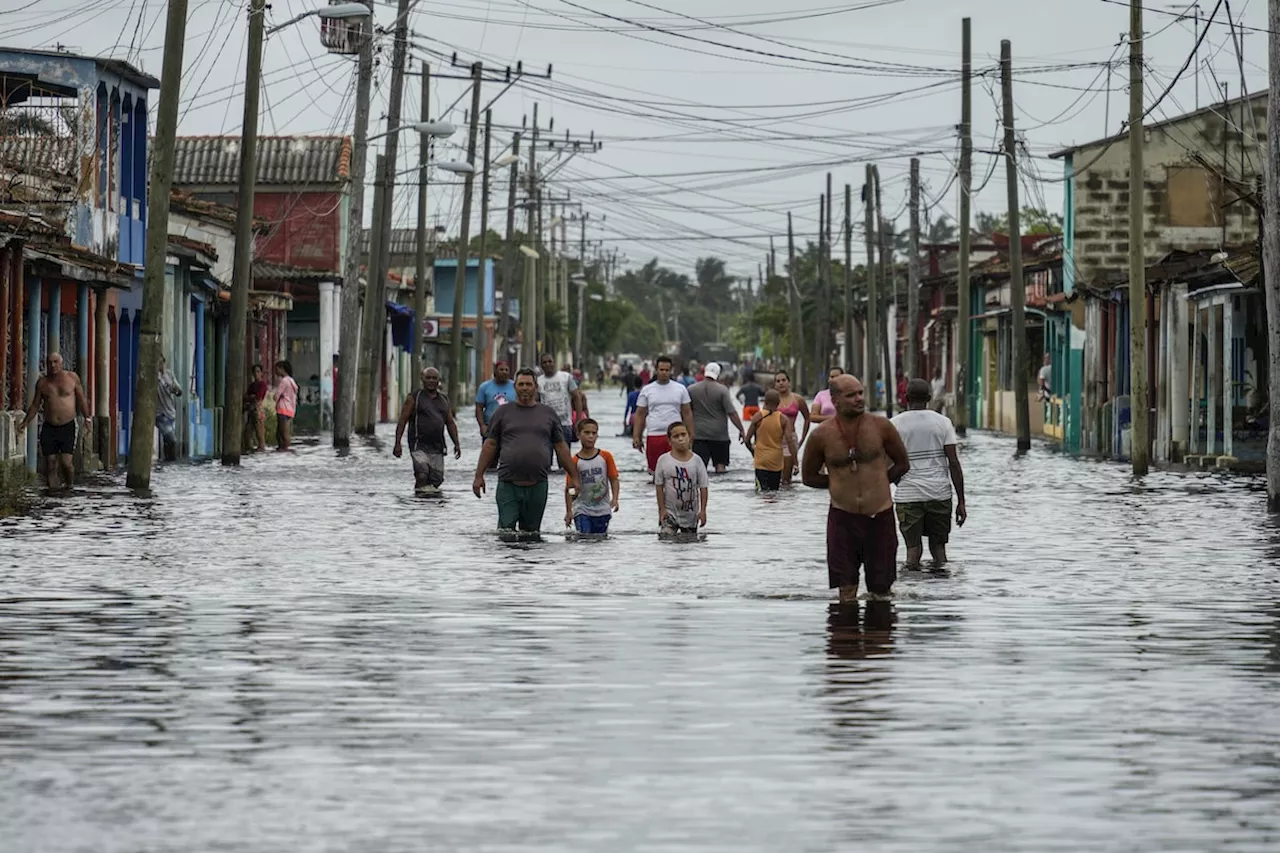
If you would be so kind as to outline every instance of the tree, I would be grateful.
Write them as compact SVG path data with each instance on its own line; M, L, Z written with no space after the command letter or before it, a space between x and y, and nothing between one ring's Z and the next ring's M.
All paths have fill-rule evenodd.
M1023 235L1054 235L1063 233L1063 215L1048 212L1044 208L1022 207L1020 214L1020 223ZM1008 230L1008 217L1006 213L996 214L980 211L975 215L975 227L978 232L989 236L996 233L1006 234Z

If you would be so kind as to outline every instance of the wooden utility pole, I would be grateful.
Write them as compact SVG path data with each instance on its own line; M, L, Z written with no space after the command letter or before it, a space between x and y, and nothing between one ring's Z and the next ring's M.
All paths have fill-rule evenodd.
M428 366L425 353L425 332L424 323L428 290L428 205L429 165L431 137L428 133L420 134L417 210L414 307L415 328L413 334L417 368L414 373L416 378ZM430 66L424 62L421 80L421 122L430 121Z
M362 321L360 282L360 270L363 251L363 217L370 103L373 70L372 19L360 27L360 47L357 66L357 81L348 216L348 235L342 288L338 375L335 384L336 401L333 446L339 449L349 448L354 421Z
M506 224L503 274L503 296L501 314L499 321L498 335L502 343L502 359L510 362L514 350L510 328L510 316L511 298L514 286L516 256L518 251L515 241L515 220L519 174L519 162L521 133L517 132L513 135L512 147L513 161L510 167Z
M792 213L788 211L788 256L789 260L788 275L788 300L791 306L793 338L791 350L795 365L796 376L792 377L794 385L799 386L803 373L804 351L804 338L801 314L800 294L796 282L796 263Z
M486 344L486 331L484 327L488 222L489 208L491 148L492 109L485 109L485 118L483 161L483 171L481 176L480 231L480 240L478 248L479 261L477 291L475 304L477 321L474 338L475 358L475 379L477 386L485 380L484 367ZM479 88L478 78L475 84Z
M1263 209L1271 214L1265 217L1262 243L1265 298L1268 323L1268 372L1270 403L1270 422L1266 458L1268 509L1273 513L1280 513L1280 221L1275 214L1280 208L1280 168L1265 169L1265 191ZM1280 164L1280 0L1269 0L1269 91L1267 142L1267 164Z
M881 271L879 285L887 299L883 317L885 321L889 319L888 305L896 308L896 280L890 244L890 233L882 214L882 197L878 166L872 165L875 191L875 214L878 225L878 237ZM896 348L896 309L893 322L883 322L879 331L883 361L883 372L885 392L884 409L888 417L893 417L895 396L895 379L891 354Z
M954 422L958 435L965 436L968 424L968 391L972 374L970 348L971 321L970 268L972 157L972 110L971 87L972 70L971 49L971 19L964 17L962 25L962 113L960 129L961 147L959 170L959 250L957 332Z
M1019 199L1011 65L1011 42L1004 39L1001 44L1001 76L1003 96L1004 139L1008 199L1010 288L1013 329L1013 373L1017 430L1017 450L1023 452L1030 450L1030 429L1028 379L1028 361L1025 313L1025 287L1022 267Z
M458 262L455 279L451 333L451 369L449 385L449 398L451 405L457 405L461 399L460 391L464 386L465 364L463 342L463 305L465 297L466 277L470 253L469 246L475 172L474 168L465 175L461 225L457 252ZM482 64L477 62L472 64L472 98L466 162L475 167L481 102ZM477 330L483 317L477 316ZM478 287L483 288L483 282L478 279Z
M920 161L913 157L910 161L909 217L909 247L908 270L905 374L910 378L923 376L918 362L920 349L919 334L920 264Z
M879 357L878 342L879 314L875 242L876 238L876 221L874 217L874 165L867 164L865 172L865 182L863 186L864 224L867 257L866 266L866 345L864 382L868 411L875 411L880 408L876 382L876 364Z
M1129 266L1131 446L1132 469L1135 476L1143 476L1149 471L1149 413L1147 363L1147 303L1145 281L1144 211L1143 52L1143 13L1142 0L1130 0L1130 110L1129 133L1130 164L1129 199ZM1225 429L1231 429L1229 411ZM1060 372L1065 371L1066 365L1056 367Z
M857 355L859 349L855 344L855 330L852 261L852 204L851 185L845 184L844 222L844 249L845 261L844 296L845 369L854 374L860 371Z
M827 320L825 316L825 292L827 282L826 261L828 254L826 234L826 195L820 195L818 253L814 267L813 300L813 378L816 384L811 393L815 393L822 387L820 375L824 368L824 327Z
M377 417L369 412L373 399L372 388L375 382L373 367L380 349L382 338L378 331L378 319L385 316L385 308L377 309L381 305L375 281L377 262L377 248L380 244L384 220L378 213L381 209L385 190L382 180L375 180L373 196L373 217L370 235L364 301L362 306L358 372L354 378L357 386L354 408L355 433L366 435L371 434ZM385 167L385 154L377 154L375 160L375 175L383 174Z
M250 11L238 192L236 198L237 214L230 303L225 374L227 407L223 420L222 465L240 465L244 419L237 408L246 391L246 336L248 296L252 280L253 240L253 217L256 177L258 124L265 8L265 0L253 0ZM159 224L151 220L148 228L156 228ZM135 424L140 414L135 411Z
M822 318L821 332L822 358L816 368L819 372L817 390L826 387L826 373L834 363L831 358L834 337L833 310L833 294L834 284L832 280L833 272L833 197L832 172L826 174L826 194L825 247L823 258L825 272L823 282L823 297L819 311Z
M163 312L170 195L175 155L175 141L180 95L187 9L187 0L169 0L162 68L162 76L149 186L143 301L134 409L134 427L131 431L126 486L131 489L149 490L154 444L158 386L158 368ZM261 38L261 0L254 5L259 22L257 32ZM231 420L241 421L238 396ZM38 338L40 332L37 324L31 326L30 333ZM15 275L14 288L21 288L21 277ZM98 383L106 383L109 377L99 376ZM100 448L105 461L107 450ZM35 311L38 320L39 308L36 304ZM246 90L246 102L251 94Z

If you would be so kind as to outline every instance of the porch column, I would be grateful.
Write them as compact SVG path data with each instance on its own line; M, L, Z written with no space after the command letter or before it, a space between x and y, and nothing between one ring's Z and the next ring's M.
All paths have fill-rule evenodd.
M89 287L87 283L80 283L77 287L77 303L76 322L77 326L76 357L77 370L81 375L82 383L87 382L86 378L90 375L92 367L89 357Z
M17 410L25 410L27 403L24 392L23 359L23 310L26 288L24 279L23 248L21 243L14 242L11 260L12 264L10 280L10 288L12 296L12 309L10 313L12 328L10 337L11 343L9 351L10 361L10 408Z
M1170 374L1168 396L1170 407L1170 459L1180 463L1188 448L1189 416L1192 408L1188 398L1194 399L1194 393L1188 394L1188 368L1187 313L1189 306L1187 299L1187 285L1178 283L1170 291L1170 310L1169 345Z
M8 364L5 356L8 351L9 329L10 324L9 311L11 299L10 275L11 271L10 250L7 246L0 252L0 363L0 410L9 409L9 390L11 383Z
M1202 325L1202 312L1199 302L1192 302L1189 306L1192 316L1192 334L1190 352L1190 404L1188 409L1189 425L1188 447L1191 454L1199 454L1200 449L1199 438L1199 412L1200 395L1203 382L1203 373L1200 362Z
M39 278L31 277L28 284L27 307L28 334L26 344L27 369L26 374L26 386L32 394L40 377L41 304L42 300L42 284ZM30 428L26 432L26 454L28 471L34 474L36 470L38 429Z
M1228 296L1224 299L1222 310L1223 314L1222 331L1222 394L1223 416L1223 457L1233 457L1233 438L1232 433L1234 420L1233 415L1234 406L1233 365L1232 355L1234 310L1232 297Z
M335 282L332 286L331 305L331 315L332 321L331 334L335 353L339 351L341 338L341 304L343 285ZM332 368L332 363L322 364L322 371Z
M195 315L194 328L195 338L193 350L194 354L194 386L197 394L200 399L200 408L212 408L211 403L208 399L205 385L206 355L205 343L206 333L205 313L206 303L202 300L197 300L195 306Z
M321 394L321 427L325 419L324 413L328 405L332 404L332 395L331 386L323 379L331 371L335 344L333 316L335 312L333 295L334 283L322 281L319 285L319 358L318 373L321 378L320 384Z
M58 353L63 355L64 365L67 361L62 350L60 333L61 329L61 280L54 280L49 283L49 301L47 342L46 353Z
M1208 382L1208 391L1206 397L1207 420L1206 455L1216 455L1217 409L1218 402L1221 398L1221 374L1218 362L1221 356L1221 350L1219 346L1219 325L1216 321L1217 307L1211 303L1207 308L1206 318L1207 332L1207 350L1206 367Z

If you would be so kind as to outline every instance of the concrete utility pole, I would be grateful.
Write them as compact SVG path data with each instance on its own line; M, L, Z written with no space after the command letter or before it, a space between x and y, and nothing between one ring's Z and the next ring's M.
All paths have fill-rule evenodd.
M866 289L867 295L865 343L866 347L863 383L865 387L868 411L878 411L879 400L876 388L876 365L878 358L878 342L879 314L875 244L874 193L874 165L867 164L863 188L865 241L867 254L866 269Z
M258 123L265 8L265 0L252 0L250 13L238 189L235 244L226 359L226 404L223 421L222 465L240 465L244 419L239 408L246 386L246 336L248 296L252 280L253 240L253 218L256 178Z
M485 380L484 365L485 351L488 345L486 341L486 332L484 328L488 223L490 184L492 109L485 109L485 118L483 160L484 168L481 176L480 231L480 240L478 248L479 261L477 294L475 303L477 322L474 338L475 362L475 375L477 386ZM479 88L478 77L475 86Z
M877 233L882 274L879 283L887 298L887 305L896 307L896 295L895 278L890 243L890 230L886 225L882 212L882 197L878 166L872 165L875 191L875 208L876 220L879 225ZM896 329L893 323L881 323L880 338L883 357L883 372L885 387L885 412L888 417L893 417L895 395L893 366L891 354L896 348ZM887 306L883 319L888 320L889 314Z
M1145 281L1144 211L1143 52L1143 14L1142 0L1130 0L1130 105L1129 138L1130 158L1129 207L1129 261L1131 448L1132 469L1135 476L1143 476L1149 471L1149 414L1147 363L1147 305ZM1067 365L1060 365L1056 369L1063 372ZM1230 430L1229 414L1225 429Z
M465 175L461 226L457 253L458 263L455 281L451 335L451 372L449 386L449 399L455 406L460 399L460 390L463 386L465 365L462 328L466 278L470 252L469 248L470 230L475 173L474 169ZM479 61L471 65L472 77L472 98L466 162L475 166L479 117L481 107L481 89L483 66ZM483 289L483 281L478 279L478 287ZM483 319L477 316L477 328Z
M1267 213L1263 225L1263 260L1265 299L1268 323L1270 422L1266 458L1268 509L1273 513L1280 512L1280 220L1276 217L1280 208L1280 170L1274 167L1265 169L1265 192L1263 210ZM1267 144L1267 164L1280 164L1280 0L1269 0L1269 86Z
M374 214L369 241L369 262L366 268L367 281L362 309L359 360L355 406L355 431L360 434L370 435L377 417L369 411L374 399L370 389L375 385L372 368L381 346L381 339L377 326L380 314L374 307L382 305L375 282L377 262L377 248L380 244L384 220L376 212L381 210L385 191L381 180L375 182L373 197ZM381 175L385 169L385 155L377 154L375 160L375 175Z
M813 350L813 378L818 385L813 389L813 394L820 390L821 382L819 375L824 369L824 325L828 319L824 316L825 301L824 294L827 279L826 272L826 260L828 255L826 227L827 218L826 195L822 194L819 199L819 227L818 250L814 272L815 277L813 289L813 331L814 335Z
M509 325L511 295L514 288L515 263L518 250L514 241L518 182L519 178L520 132L513 134L512 149L513 161L510 168L506 220L503 277L503 296L501 314L499 321L498 335L502 343L502 358L510 361L513 350Z
M167 15L162 74L149 187L143 303L134 407L134 427L131 432L126 486L131 489L149 490L153 454L158 386L158 368L163 312L170 194L175 155L175 141L180 95L187 9L187 0L170 0ZM238 399L234 417L229 419L240 421ZM261 18L261 0L256 0L257 15ZM39 336L39 329L32 325L31 335ZM100 387L107 382L107 377L99 376ZM21 285L20 277L15 276L14 287ZM105 448L101 448L104 461L107 457Z
M962 24L962 113L960 129L961 147L959 170L959 247L957 341L957 369L953 415L956 430L959 436L966 435L968 423L968 391L971 374L970 336L971 332L970 279L972 156L972 110L971 87L972 70L971 51L971 19L964 18Z
M792 213L788 211L788 253L789 263L788 270L789 302L791 306L792 326L795 339L792 343L791 350L795 364L796 376L792 377L794 386L799 386L803 373L804 351L804 339L801 312L800 295L796 283L796 263Z
M587 243L586 236L589 213L583 212L581 219L580 258L580 273L582 277L578 283L578 306L574 356L574 365L584 371L584 379L586 372L583 346L585 319L585 295L587 267L586 251Z
M431 135L425 133L420 134L415 265L414 314L415 326L413 338L416 356L416 377L428 366L425 355L425 334L424 321L428 291L428 275L434 272L429 270L427 261L428 247L428 203L429 167ZM424 62L421 80L421 121L426 122L430 120L430 66Z
M920 161L916 158L912 158L910 164L909 221L910 219L907 298L907 329L905 374L910 378L921 376L919 362L920 260Z
M858 373L860 369L856 353L860 350L855 344L855 329L852 263L852 204L851 185L845 184L844 226L845 267L844 296L845 368L851 373Z
M361 349L368 360L368 390L369 406L366 423L356 425L360 431L372 435L380 418L381 375L382 357L386 334L386 300L390 258L390 246L393 229L395 178L398 161L399 128L401 124L408 41L408 19L414 0L398 0L396 24L394 31L393 58L388 107L384 165L377 178L382 191L381 203L374 215L381 219L378 244L370 246L371 254L369 268L375 272L370 284L370 292L374 297L372 304L366 299L366 318L373 311L369 325L374 337Z
M1014 120L1010 41L1004 39L1001 44L1001 75L1003 95L1004 138L1008 200L1010 285L1013 329L1013 365L1018 452L1030 450L1030 429L1028 379L1028 359L1025 314L1025 287L1021 251L1020 213Z
M837 363L832 360L831 353L834 346L834 327L833 294L835 286L832 279L833 275L834 234L833 223L834 218L832 173L828 172L826 176L826 219L825 223L826 249L824 253L825 273L822 305L821 310L823 317L822 335L823 357L818 369L822 372L817 391L825 387L827 370Z
M349 448L354 421L361 333L361 295L359 283L363 242L363 216L371 89L373 69L372 46L372 17L368 22L361 25L357 72L357 81L350 183L348 202L348 233L342 290L338 379L336 385L337 400L335 406L334 448L340 449Z

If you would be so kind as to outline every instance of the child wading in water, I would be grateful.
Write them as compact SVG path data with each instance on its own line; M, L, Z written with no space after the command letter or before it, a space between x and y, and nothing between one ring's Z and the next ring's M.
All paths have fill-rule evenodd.
M577 422L577 433L583 449L573 457L579 480L579 487L576 491L566 475L565 493L566 509L565 526L574 526L579 534L606 535L613 512L619 511L620 480L614 457L607 451L596 449L600 426L592 418L583 418Z
M676 421L667 428L667 435L672 450L659 457L655 466L654 479L659 515L660 535L696 533L699 527L707 525L707 505L709 497L709 477L705 463L691 451L692 437L683 421Z

